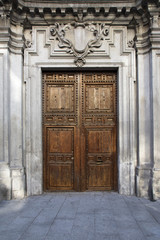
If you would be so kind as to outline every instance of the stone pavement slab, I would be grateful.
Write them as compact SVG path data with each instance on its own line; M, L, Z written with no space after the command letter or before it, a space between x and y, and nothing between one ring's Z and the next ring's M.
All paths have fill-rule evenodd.
M19 200L4 201L0 203L0 240L160 240L160 200L153 202L145 199L132 196L125 196L112 192L85 192L81 193L71 192L66 192L62 193L46 193L40 196L34 196Z

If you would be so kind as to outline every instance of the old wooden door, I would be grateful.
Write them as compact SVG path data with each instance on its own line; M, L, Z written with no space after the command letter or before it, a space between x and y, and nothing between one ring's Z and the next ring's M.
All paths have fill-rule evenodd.
M117 190L117 171L116 138L116 76L115 72L91 73L92 72L73 73L50 72L48 73L43 73L43 137L44 159L44 191L67 190L83 191L86 190Z

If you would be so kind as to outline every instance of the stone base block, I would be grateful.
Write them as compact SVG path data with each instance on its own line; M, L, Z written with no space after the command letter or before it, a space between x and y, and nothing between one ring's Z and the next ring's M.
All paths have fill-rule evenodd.
M143 197L151 199L152 197L152 192L151 173L152 169L149 167L145 167L145 166L143 167L137 167L136 170L136 193L138 197Z
M119 165L119 193L123 195L135 195L135 184L134 169L134 165L130 162L124 162Z
M160 199L160 169L153 169L153 177L152 181L153 187L153 199L155 200Z
M11 185L10 170L8 166L9 165L0 165L0 201L3 200L10 200L11 198Z
M24 169L22 168L18 169L11 169L12 183L12 199L23 198L25 195L25 180Z

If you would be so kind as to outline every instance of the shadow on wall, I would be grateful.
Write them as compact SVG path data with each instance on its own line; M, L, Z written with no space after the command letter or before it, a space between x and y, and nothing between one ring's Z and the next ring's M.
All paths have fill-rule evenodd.
M7 167L4 165L0 165L0 201L3 200L10 200L11 198L11 184L10 171L8 167L7 165Z
M0 186L0 201L5 200L9 200L10 198L10 189L3 183L1 183Z

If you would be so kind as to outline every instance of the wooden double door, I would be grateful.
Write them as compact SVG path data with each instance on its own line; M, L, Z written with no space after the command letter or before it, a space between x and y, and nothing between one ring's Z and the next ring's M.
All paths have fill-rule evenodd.
M116 104L116 72L80 72L45 72L43 75L43 139L44 165L44 191L50 191L73 190L77 191L94 190L117 190L117 166L116 143L116 122L117 117Z

